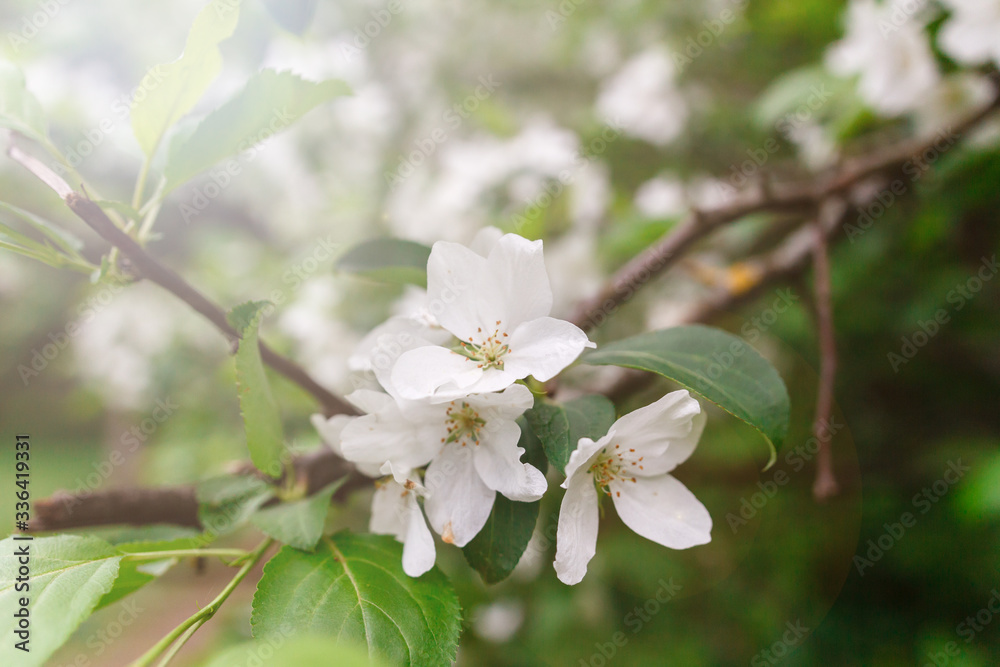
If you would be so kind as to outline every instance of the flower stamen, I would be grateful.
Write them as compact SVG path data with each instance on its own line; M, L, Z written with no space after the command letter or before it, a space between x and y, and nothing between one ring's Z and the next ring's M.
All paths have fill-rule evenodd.
M621 453L617 452L619 445L615 445L614 450L607 446L587 471L593 476L595 486L598 490L606 495L611 495L610 485L614 480L623 481L630 480L634 482L635 478L625 474L627 470L627 464L636 465L632 462L626 461Z
M470 442L479 445L480 433L486 422L473 407L463 401L458 407L453 400L446 411L446 429L448 434L444 440L447 443L458 442L464 447Z
M477 344L472 337L468 337L468 342L460 341L461 349L455 351L477 363L478 368L487 369L494 368L502 370L504 365L503 359L510 351L510 346L501 340L509 335L505 332L501 332L498 327L494 332ZM479 328L479 334L483 329Z

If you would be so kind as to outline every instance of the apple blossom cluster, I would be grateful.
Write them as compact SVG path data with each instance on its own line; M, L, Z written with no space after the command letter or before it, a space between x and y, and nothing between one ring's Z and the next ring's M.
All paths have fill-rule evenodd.
M512 501L531 502L542 498L548 486L544 472L522 461L521 429L516 420L534 405L534 396L523 381L530 376L541 382L551 380L594 343L574 324L550 317L553 299L540 242L490 228L481 231L469 247L444 241L433 244L427 267L427 288L419 314L391 317L364 338L347 365L376 379L378 388L359 388L347 397L364 415L312 418L324 441L366 475L377 479L370 520L371 532L392 535L403 544L403 571L418 577L434 565L436 554L432 530L445 542L465 547L487 523L498 492ZM571 584L580 581L595 550L599 492L610 495L623 520L639 534L672 548L683 548L710 541L710 515L686 488L667 474L693 451L705 420L698 402L681 390L619 419L599 442L582 438L567 467L566 493L560 517L556 569L561 580Z

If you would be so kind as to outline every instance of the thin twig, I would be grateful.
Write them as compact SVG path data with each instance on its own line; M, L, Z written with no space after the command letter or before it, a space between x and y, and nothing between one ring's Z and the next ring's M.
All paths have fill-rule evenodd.
M755 277L752 285L739 288L723 287L713 291L699 301L678 320L674 325L709 324L723 314L730 313L740 306L751 302L776 284L790 280L801 274L808 268L813 250L815 228L810 225L793 231L775 248L764 254L741 261ZM649 386L657 378L654 374L623 369L617 378L602 392L615 402ZM844 205L838 218L830 215L820 221L825 238L831 239L849 217L850 210Z
M131 667L148 667L155 660L166 652L166 657L159 663L160 667L164 667L198 628L214 616L222 605L257 563L274 541L268 538L257 547L234 577L211 603L191 616L179 625L142 656L131 664ZM179 642L180 646L174 644Z
M839 221L845 208L841 201L829 201L824 203L814 227L813 259L814 273L814 290L820 354L819 381L815 417L813 425L813 434L819 444L813 493L816 500L823 501L837 494L839 490L833 466L830 425L833 406L833 395L837 362L837 356L831 292L830 269L826 234L822 221L829 216Z

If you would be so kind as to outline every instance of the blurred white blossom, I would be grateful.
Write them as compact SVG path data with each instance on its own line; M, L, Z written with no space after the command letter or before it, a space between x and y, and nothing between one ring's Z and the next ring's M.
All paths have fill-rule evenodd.
M901 114L918 107L939 82L939 72L929 45L929 39L924 30L923 3L919 0L897 0L881 3L871 0L852 0L848 8L846 36L827 51L826 62L831 71L842 76L859 75L858 94L876 111L889 116Z
M939 43L943 51L961 63L968 64L981 64L991 61L1000 67L1000 0L941 0L953 13L939 33Z
M477 607L473 615L473 623L476 634L490 642L497 643L503 643L509 641L522 625L525 617L524 603L518 600L501 600Z
M676 217L684 213L689 205L684 185L679 181L666 176L658 176L642 184L636 191L634 198L634 204L636 208L643 216L651 218L669 218Z
M443 142L427 148L429 164L414 165L412 173L401 178L401 182L390 193L386 211L390 227L399 236L425 242L443 240L468 242L478 229L488 224L496 211L516 204L523 205L541 193L547 180L557 178L560 172L571 168L577 155L578 140L575 134L543 119L527 124L520 133L507 140L483 134L473 138L460 138L446 134Z
M689 111L683 96L675 85L675 68L668 53L664 49L655 48L643 52L633 57L614 75L603 83L596 104L597 112L606 123L621 127L625 133L659 146L666 145L680 134L686 123Z
M321 384L341 392L347 391L351 386L348 367L346 361L362 337L341 320L335 311L340 299L335 277L319 276L306 281L295 294L294 300L281 312L277 322L278 328L296 342L295 357L310 368L310 372Z

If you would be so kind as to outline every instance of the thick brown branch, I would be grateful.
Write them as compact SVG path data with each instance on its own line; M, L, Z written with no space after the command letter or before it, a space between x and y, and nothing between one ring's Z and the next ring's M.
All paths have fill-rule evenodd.
M213 324L232 341L238 339L238 335L228 323L223 309L209 300L174 271L159 262L111 220L99 206L85 196L72 190L68 184L45 165L12 145L8 151L9 155L59 194L73 212L106 241L121 250L141 276L159 285L183 301ZM328 416L336 414L357 414L352 406L317 383L301 366L277 353L261 341L260 346L263 361L316 398Z
M80 494L72 494L61 491L34 504L34 515L29 524L29 532L40 532L109 525L134 525L169 524L183 526L199 527L197 498L194 485L160 488L138 488L102 491ZM350 477L338 490L334 497L342 499L354 490L368 486L372 481L357 473L356 469L326 447L294 459L293 465L297 475L305 484L309 495L346 475ZM241 474L256 474L251 465L240 465Z
M35 503L33 516L29 524L29 531L53 531L73 528L120 524L136 525L167 524L198 527L198 506L193 486L161 488L135 488L103 491L87 495L78 495L60 491Z

